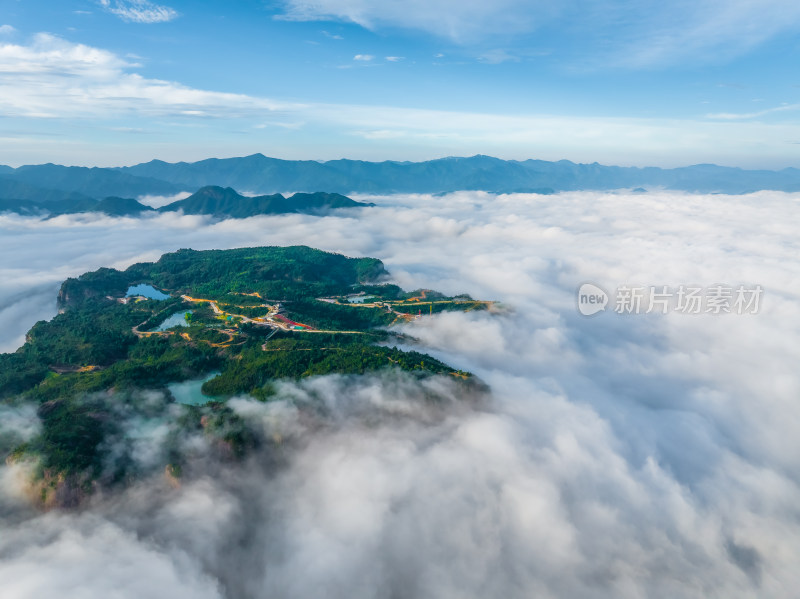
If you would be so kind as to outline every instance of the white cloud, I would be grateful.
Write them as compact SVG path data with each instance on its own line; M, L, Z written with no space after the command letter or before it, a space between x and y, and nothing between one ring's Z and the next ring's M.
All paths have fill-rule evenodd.
M378 135L387 138L389 134L407 139L411 143L441 148L442 155L461 155L479 153L522 159L532 157L554 160L565 158L593 163L601 155L604 163L621 164L678 166L700 162L735 164L769 156L775 163L788 165L800 158L800 152L787 148L786 139L800 139L800 127L797 123L717 122L703 120L585 117L550 115L508 115L368 106L355 107L347 106L317 105L309 110L316 118L349 126L354 134L373 139ZM794 158L785 160L788 151Z
M121 597L185 598L218 599L222 596L215 582L198 571L195 563L179 555L173 556L166 552L139 542L133 534L105 520L90 516L72 518L68 516L55 515L35 521L30 527L11 531L11 537L4 536L3 549L7 551L7 559L0 561L0 575L3 579L2 587L5 595L25 599L63 594L77 594L88 599L98 599L111 595ZM49 563L47 576L36 576L37 564ZM28 543L37 535L41 537L40 543ZM21 551L13 549L12 543L20 543ZM97 576L102 569L102 576Z
M174 82L145 78L129 71L136 66L110 52L81 44L75 44L49 34L37 34L29 46L10 44L0 45L0 112L6 116L21 117L83 117L100 118L119 115L133 111L142 115L161 115L166 114L234 117L243 112L250 114L278 109L281 104L245 95L193 89Z
M423 30L433 34L463 41L471 40L489 34L514 34L530 30L537 21L546 19L559 11L550 3L521 0L499 0L490 4L476 0L412 0L408 1L390 0L378 3L367 0L288 0L283 18L291 20L337 20L356 23L369 29L396 26Z
M16 32L16 30L13 26L6 24L2 25L0 25L0 35L10 35Z
M718 120L749 120L776 113L800 110L800 104L785 104L780 106L749 113L716 113L708 114L707 118ZM752 100L755 101L753 102L762 100Z
M353 57L353 60L357 61L361 61L368 62L373 60L374 56L373 55L365 54L358 54Z
M170 7L154 4L146 0L99 0L101 6L107 11L121 18L126 21L145 24L167 22L179 17L179 13Z
M621 21L625 26L619 33L620 43L613 56L616 63L633 67L650 67L676 63L690 58L703 63L725 60L748 51L772 37L794 30L800 23L800 6L788 0L769 0L765 2L713 0L702 3L694 3L683 0L674 0L659 5L654 11L652 4L643 2L634 6L634 10L625 15L625 5L620 4L621 10L612 13L612 17ZM588 16L605 23L606 15L601 2Z
M489 64L499 64L505 62L519 62L520 58L504 49L495 49L482 53L478 58L479 61Z
M137 200L141 203L154 208L158 208L186 198L190 196L192 192L187 191L185 192L180 192L174 195L166 196L147 195L138 197Z
M404 57L396 56L386 56L385 59L386 60L390 62L398 62L404 60Z

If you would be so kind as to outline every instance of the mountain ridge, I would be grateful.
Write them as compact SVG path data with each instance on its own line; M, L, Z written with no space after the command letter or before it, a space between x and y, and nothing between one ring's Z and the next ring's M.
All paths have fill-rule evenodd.
M317 187L343 194L360 193L444 193L463 190L478 190L498 193L554 191L605 190L645 187L653 187L690 192L742 194L760 190L800 191L800 170L791 167L780 170L752 170L708 164L700 164L668 169L654 166L636 167L576 163L568 160L546 161L536 159L506 160L480 154L468 157L449 157L419 162L389 160L378 162L344 159L324 161L277 159L258 153L238 158L215 158L192 162L173 163L154 161L118 169L135 175L161 178L177 185L195 183L224 185L259 193L274 193L286 189L305 190L312 181Z
M157 210L161 212L172 212L181 210L186 214L200 214L231 218L245 218L259 214L315 213L338 208L367 207L375 204L358 202L339 194L316 192L311 194L299 193L287 198L281 194L254 196L243 196L230 187L223 188L219 186L205 186L187 198L173 202Z
M134 199L111 196L99 200L79 196L58 201L40 202L26 198L8 199L0 197L0 212L13 212L24 215L50 217L65 214L86 213L103 213L110 216L140 216L144 213L182 212L186 214L211 216L222 219L233 218L246 218L257 215L298 213L319 214L337 209L375 206L371 203L359 202L340 194L321 192L295 194L288 198L280 194L257 196L243 196L230 187L206 186L186 198L172 202L157 209L141 203Z
M576 163L568 160L548 161L536 159L506 160L484 155L464 157L454 156L418 162L388 160L379 162L345 159L324 161L279 159L258 153L243 157L206 159L194 162L167 162L157 159L131 166L106 168L94 167L70 167L51 164L22 166L15 169L0 165L0 198L57 201L65 198L140 197L147 195L166 196L210 186L230 187L257 196L272 195L287 191L312 192L321 189L337 194L446 193L465 190L478 190L493 193L548 193L585 190L606 191L619 189L652 188L691 192L740 194L763 190L800 192L800 169L789 167L779 170L752 170L708 164L699 164L674 168L617 166L595 163Z

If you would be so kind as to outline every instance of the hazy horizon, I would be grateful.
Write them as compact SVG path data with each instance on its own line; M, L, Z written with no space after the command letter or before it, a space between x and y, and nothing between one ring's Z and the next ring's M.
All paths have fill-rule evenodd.
M495 158L511 162L541 161L550 162L570 162L581 165L589 165L598 164L602 166L614 166L626 168L658 168L666 170L684 168L695 166L717 166L725 168L738 168L744 170L762 170L778 172L782 170L800 168L800 166L768 167L745 167L735 164L727 164L711 162L679 163L669 166L657 164L634 164L608 163L597 160L576 161L565 158L544 159L534 156L530 156L523 158L503 158L499 156L481 153L457 155L439 155L429 158L423 158L416 160L389 158L376 158L366 159L343 156L332 158L319 158L309 157L289 158L256 151L249 154L238 154L207 156L190 160L179 158L171 160L166 160L156 157L137 162L102 165L98 163L87 162L79 164L73 163L61 163L46 159L42 162L32 163L3 163L2 166L8 166L15 169L24 166L37 166L51 164L68 167L73 166L87 168L121 168L139 165L155 161L165 162L171 164L185 163L189 164L211 160L224 160L250 157L259 155L269 159L323 163L338 161L356 161L376 163L388 162L393 163L418 163L452 159L463 159L479 157Z

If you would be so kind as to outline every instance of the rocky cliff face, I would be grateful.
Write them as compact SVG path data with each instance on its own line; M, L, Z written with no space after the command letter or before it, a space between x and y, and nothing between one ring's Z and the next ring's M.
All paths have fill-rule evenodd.
M57 297L57 304L60 312L69 305L71 296L67 288L66 281L62 284Z
M114 269L102 268L96 271L85 274L78 278L69 278L62 283L57 298L57 304L60 311L77 306L88 300L107 296L120 297L124 294L129 285L128 277L121 272Z
M67 279L61 286L57 298L58 311L62 312L71 307L78 305L84 301L93 297L97 297L98 293L89 286L82 284L78 279Z

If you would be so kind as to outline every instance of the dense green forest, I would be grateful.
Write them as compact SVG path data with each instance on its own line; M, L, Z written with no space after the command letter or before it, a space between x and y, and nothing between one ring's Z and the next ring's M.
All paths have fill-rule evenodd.
M202 251L182 250L164 255L155 263L138 263L123 271L103 268L64 282L58 296L61 312L51 320L36 323L28 333L24 346L14 353L0 355L0 401L16 404L29 403L37 406L42 431L31 441L7 449L8 460L35 459L44 497L67 482L87 492L96 484L123 480L132 475L124 459L109 467L108 440L115 435L115 412L122 404L137 410L137 391L159 390L169 398L168 385L219 372L201 387L209 403L205 406L183 406L182 426L198 427L215 438L234 456L242 454L255 438L224 402L232 396L246 394L266 402L274 396L274 381L337 373L355 375L387 369L401 369L416 377L449 376L459 384L472 385L470 375L422 353L397 348L411 341L386 327L396 321L412 319L419 312L484 309L491 304L463 296L452 299L426 289L408 293L394 285L381 283L388 275L379 259L350 258L301 246ZM145 284L164 293L159 300L128 294L130 287ZM170 463L175 473L181 469L177 452Z
M126 270L102 269L65 281L58 298L62 305L77 305L87 299L108 296L122 296L129 286L145 282L174 295L187 294L224 300L226 294L232 292L259 293L262 297L277 300L299 299L349 293L352 285L378 280L387 275L381 261L371 258L350 258L301 246L198 251L187 249L164 255L158 262L134 264Z

